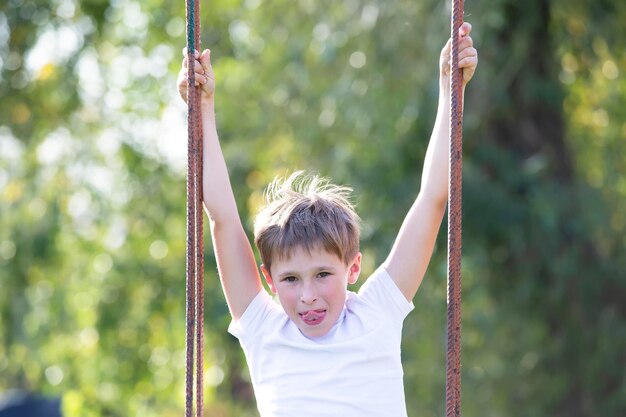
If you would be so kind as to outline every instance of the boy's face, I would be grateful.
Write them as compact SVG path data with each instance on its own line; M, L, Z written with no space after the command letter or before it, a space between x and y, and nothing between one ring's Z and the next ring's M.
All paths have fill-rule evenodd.
M282 306L288 316L306 337L319 337L328 333L338 319L345 305L347 284L355 283L360 272L361 253L357 254L353 260L347 265L336 255L328 252L321 248L309 251L298 246L290 258L286 259L276 259L273 263L269 272L262 264L261 269L272 291L277 293Z

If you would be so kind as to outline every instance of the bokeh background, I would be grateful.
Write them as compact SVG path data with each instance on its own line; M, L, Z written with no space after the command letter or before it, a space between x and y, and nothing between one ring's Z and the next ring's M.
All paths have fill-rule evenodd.
M185 43L185 6L183 0L3 0L0 6L0 393L23 391L62 399L63 416L181 416L184 404L186 107L177 95L175 81ZM626 182L626 2L622 0L477 0L465 2L466 20L471 22L481 64L466 93L464 138L463 361L463 415L486 417L620 417L626 415ZM384 259L402 219L418 191L423 158L436 111L438 54L449 33L450 4L432 0L216 0L202 2L202 43L212 49L217 81L217 114L220 135L245 226L249 231L265 185L276 175L305 168L352 186L362 222L365 275ZM445 337L445 225L430 268L404 329L403 358L409 415L427 417L444 415ZM257 416L246 365L236 340L226 332L229 319L207 235L205 386L206 416Z

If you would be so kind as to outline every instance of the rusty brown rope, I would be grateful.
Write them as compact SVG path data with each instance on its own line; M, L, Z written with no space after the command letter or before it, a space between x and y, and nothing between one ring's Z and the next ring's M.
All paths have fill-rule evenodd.
M202 195L202 127L200 109L200 91L195 86L195 62L194 51L199 48L200 40L199 25L199 0L186 0L187 12L187 47L188 69L188 90L187 94L188 112L188 154L187 177L187 233L186 286L186 375L185 417L193 417L194 381L196 389L196 417L203 416L203 324L204 302L203 271L204 267ZM195 367L196 373L194 379L194 341L195 343Z
M202 123L200 111L195 111L195 124L197 133L194 138L195 156L195 178L196 192L194 195L195 207L195 222L196 242L195 246L196 262L196 366L196 403L197 417L203 417L203 368L204 346L204 281L203 277L204 265L203 223L202 186ZM194 26L195 44L200 51L200 0L194 0ZM195 101L196 109L200 110L200 94L199 89L195 88Z
M462 231L461 227L462 207L462 119L463 107L462 70L458 69L459 29L463 22L463 0L452 0L451 33L451 68L450 133L450 165L448 207L448 294L447 317L447 347L446 370L446 417L460 417L461 381L460 369L461 365L461 350L460 346L461 326L461 269Z

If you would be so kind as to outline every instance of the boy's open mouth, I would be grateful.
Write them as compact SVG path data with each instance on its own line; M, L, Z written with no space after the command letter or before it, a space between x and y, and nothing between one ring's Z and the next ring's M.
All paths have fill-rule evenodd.
M326 309L320 309L318 310L310 310L306 312L299 314L303 321L308 325L312 325L312 326L320 324L324 319L326 315Z

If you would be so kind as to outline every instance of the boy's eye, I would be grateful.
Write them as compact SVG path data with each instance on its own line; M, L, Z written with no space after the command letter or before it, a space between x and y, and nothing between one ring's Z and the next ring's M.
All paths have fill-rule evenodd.
M330 273L326 272L321 272L317 275L322 278L326 277L330 275Z
M283 279L283 281L290 282L295 282L297 280L296 277L292 276L288 276Z

